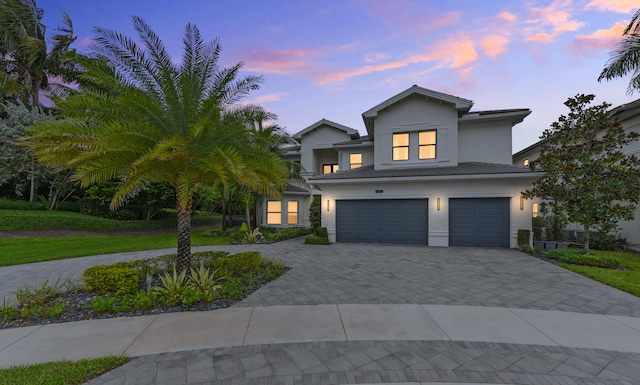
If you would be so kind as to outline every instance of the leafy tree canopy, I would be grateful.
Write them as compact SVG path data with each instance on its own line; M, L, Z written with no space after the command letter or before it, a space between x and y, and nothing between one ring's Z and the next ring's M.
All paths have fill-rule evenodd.
M206 44L195 25L186 25L183 40L183 55L178 64L171 58L161 40L141 18L133 16L133 25L141 43L109 29L97 28L91 56L77 56L82 71L79 76L80 91L55 102L61 119L36 125L30 132L29 143L41 162L75 171L73 177L86 187L102 181L119 180L110 206L115 209L153 182L168 183L175 191L178 214L178 268L185 271L190 265L191 212L194 194L198 189L216 184L240 183L261 193L278 196L286 183L287 170L278 154L255 135L255 123L249 119L252 113L238 103L252 91L258 89L263 78L251 75L240 77L241 63L225 68L219 66L221 47L217 39Z
M522 194L527 198L542 198L542 210L551 208L554 213L565 214L569 221L580 223L584 226L585 236L584 252L589 253L589 230L596 225L604 230L614 229L618 221L633 219L636 206L640 197L640 160L632 155L626 155L623 151L623 147L636 140L639 134L625 131L617 119L612 119L608 112L609 104L590 105L596 96L580 94L563 103L570 109L569 115L561 115L541 137L544 143L539 158L529 164L532 169L542 169L547 173L534 183L533 187Z

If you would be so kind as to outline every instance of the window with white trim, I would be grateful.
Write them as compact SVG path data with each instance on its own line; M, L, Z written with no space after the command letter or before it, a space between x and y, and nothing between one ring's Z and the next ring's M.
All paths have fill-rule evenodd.
M278 225L282 223L282 201L267 201L267 224Z
M338 164L324 164L322 173L325 174L330 174L339 171L339 167Z
M288 217L287 222L289 224L298 224L298 211L299 205L298 201L288 201L287 206L288 211L287 214Z
M409 159L409 133L394 133L392 139L393 150L392 156L393 161L401 160L400 161Z
M353 153L351 154L350 155L350 169L354 169L362 167L362 154L360 153Z
M425 131L419 132L419 159L436 159L436 140L437 134L435 130L430 131Z

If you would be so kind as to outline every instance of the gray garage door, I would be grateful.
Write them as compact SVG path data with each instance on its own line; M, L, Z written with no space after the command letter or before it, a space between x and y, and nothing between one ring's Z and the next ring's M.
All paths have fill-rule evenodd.
M510 247L510 198L480 198L466 199L449 199L450 208L449 215L449 245L455 246Z
M428 201L424 199L413 199L409 200L336 200L336 242L362 242L395 243L427 244L428 236Z

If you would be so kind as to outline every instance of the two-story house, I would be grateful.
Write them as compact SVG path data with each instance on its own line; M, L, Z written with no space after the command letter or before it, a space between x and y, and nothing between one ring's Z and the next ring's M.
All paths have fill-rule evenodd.
M357 130L324 119L295 134L300 146L288 148L285 156L290 160L298 160L306 171L305 177L310 186L290 185L281 200L265 199L259 206L263 225L308 225L308 208L313 195L321 195L322 225L327 228L331 242L371 242L428 244L434 246L467 246L517 247L517 229L531 229L531 206L520 197L541 174L521 165L512 164L512 128L530 114L529 108L470 112L473 101L419 87L415 85L361 114L368 134L361 137Z
M640 133L640 99L616 107L608 111L612 119L617 119L625 130ZM635 218L630 221L623 221L618 222L619 232L620 237L625 238L629 246L636 249L640 249L640 208L635 209ZM530 162L536 160L539 156L544 141L539 141L513 155L513 165L519 166L523 165L528 166ZM623 147L623 152L628 155L640 156L640 140L637 140ZM570 223L566 229L577 235L577 239L580 240L583 229L582 224ZM539 213L539 203L533 200L532 205L532 215L536 217Z

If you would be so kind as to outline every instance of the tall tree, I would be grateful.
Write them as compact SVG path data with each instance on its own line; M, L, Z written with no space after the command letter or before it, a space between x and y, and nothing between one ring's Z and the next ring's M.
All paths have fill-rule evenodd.
M56 28L57 33L52 38L52 47L48 49L46 38L46 28L42 22L44 13L43 9L37 7L35 0L0 0L0 54L2 61L3 72L9 75L20 82L27 91L28 99L23 101L34 107L39 105L39 90L48 88L50 75L62 77L64 81L72 81L75 73L73 63L65 57L76 38L73 34L72 22L69 16L63 12L64 26Z
M540 138L545 141L538 159L529 163L532 169L542 169L547 173L533 184L533 188L522 193L527 198L539 198L543 200L542 207L544 212L550 207L555 214L566 214L569 221L582 224L584 228L584 240L583 251L586 255L589 251L589 236L591 229L595 226L605 230L611 230L619 220L631 220L634 216L634 210L640 198L640 160L633 155L625 155L622 147L638 139L638 133L625 131L617 120L612 120L608 112L610 104L590 105L596 96L580 94L564 103L570 110L568 115L561 115Z
M28 142L43 163L75 170L74 177L86 186L102 181L116 179L120 181L110 206L115 209L149 183L161 181L170 184L176 191L178 218L178 269L184 271L190 264L191 215L194 191L218 182L225 184L237 182L278 197L286 181L286 168L278 155L255 138L247 127L246 117L242 108L233 106L252 91L258 89L262 77L250 76L239 77L242 62L224 69L218 65L221 47L218 41L204 42L197 27L187 24L183 39L183 53L180 64L175 64L160 39L141 18L133 16L133 25L143 46L138 45L135 41L112 30L97 28L92 57L77 57L84 70L80 75L81 91L55 103L62 119L34 126Z
M640 9L638 9L623 32L622 39L610 53L610 57L605 66L598 77L598 81L607 80L623 77L630 73L632 76L627 89L627 94L632 94L636 90L640 90Z

